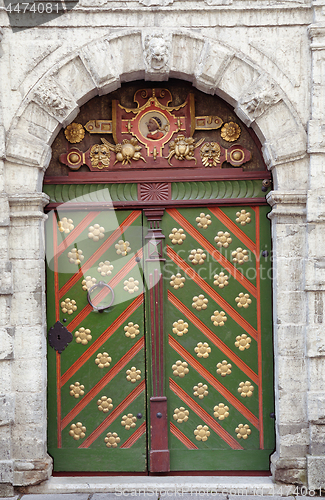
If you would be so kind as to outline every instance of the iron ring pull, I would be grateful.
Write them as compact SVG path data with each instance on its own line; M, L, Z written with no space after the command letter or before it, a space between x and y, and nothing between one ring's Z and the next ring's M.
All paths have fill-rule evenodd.
M112 287L103 281L99 281L98 283L93 285L88 291L87 296L88 303L96 310L101 313L102 312L107 309L110 308L114 301L115 296ZM111 301L108 306L102 307L98 307L93 304L90 297L90 293L95 289L98 287L102 287L100 288L107 287L111 291L112 297Z

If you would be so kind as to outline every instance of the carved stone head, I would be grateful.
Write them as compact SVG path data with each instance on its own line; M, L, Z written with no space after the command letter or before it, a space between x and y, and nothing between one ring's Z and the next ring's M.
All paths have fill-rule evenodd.
M162 35L147 35L145 39L145 57L148 67L154 70L161 70L167 65L168 59L168 54L169 50L167 41L164 39Z

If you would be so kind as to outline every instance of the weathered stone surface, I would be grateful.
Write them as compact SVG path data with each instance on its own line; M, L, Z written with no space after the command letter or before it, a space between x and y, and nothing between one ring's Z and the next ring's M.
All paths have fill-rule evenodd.
M308 483L308 489L317 489L325 487L325 477L324 473L325 469L325 456L315 456L307 455L307 465L308 477L307 475Z
M16 459L14 462L14 475L13 482L15 486L19 486L34 485L38 484L50 478L52 472L53 462L51 457L45 453L40 453L38 456L43 456L43 458L36 459L32 459L28 460L21 459Z

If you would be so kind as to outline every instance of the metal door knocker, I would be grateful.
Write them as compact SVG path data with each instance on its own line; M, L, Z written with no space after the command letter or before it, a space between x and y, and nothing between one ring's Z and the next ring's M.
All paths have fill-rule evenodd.
M88 291L87 295L87 299L92 308L96 310L100 313L107 309L109 309L112 305L114 301L115 296L112 287L103 281L99 281L99 282L91 287ZM98 287L102 287L100 288L107 287L111 291L112 297L111 302L106 306L102 307L98 307L93 304L90 297L91 292L97 288Z

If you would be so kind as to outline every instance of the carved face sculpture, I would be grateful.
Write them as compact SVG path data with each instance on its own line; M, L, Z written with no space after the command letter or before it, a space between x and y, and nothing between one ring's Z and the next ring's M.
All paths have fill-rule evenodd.
M210 142L212 143L207 142L209 143L204 143L200 150L200 154L202 161L203 165L206 167L213 167L217 166L218 163L220 163L220 154L221 152L219 144L215 142Z
M107 146L103 144L98 144L100 145L96 145L92 146L90 153L90 157L92 166L96 168L101 169L109 167L110 156L110 152L108 147Z
M163 68L166 63L167 57L167 48L166 43L164 39L160 37L155 37L150 40L148 44L147 54L148 62L152 68L158 70Z

